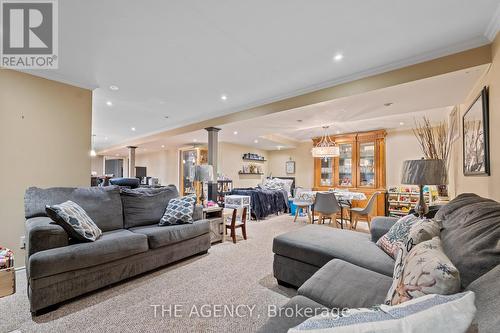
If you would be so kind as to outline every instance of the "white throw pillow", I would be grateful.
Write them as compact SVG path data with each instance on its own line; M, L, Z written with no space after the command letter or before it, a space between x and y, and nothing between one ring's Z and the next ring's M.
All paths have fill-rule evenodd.
M473 321L476 311L474 303L475 296L472 291L451 295L428 295L394 306L382 305L371 308L350 309L341 313L341 316L332 312L326 312L308 319L301 324L288 330L288 333L299 333L303 332L314 333L366 333L370 332L399 333L403 332L422 333L440 333L447 332L462 333L467 331Z
M438 294L447 295L457 293L460 289L460 275L457 269L443 251L439 237L435 237L431 240L425 241L416 245L406 256L405 251L401 250L396 260L393 278L393 283L387 294L385 302L387 304L394 305L408 301L415 298L430 294Z

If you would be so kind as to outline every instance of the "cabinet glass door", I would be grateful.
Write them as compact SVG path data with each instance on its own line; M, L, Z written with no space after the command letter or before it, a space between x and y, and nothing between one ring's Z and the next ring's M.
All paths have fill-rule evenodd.
M352 181L352 158L353 144L340 144L339 147L340 151L339 162L339 186L352 186L353 182Z
M375 187L375 142L367 142L365 143L359 143L359 150L359 184L360 186L369 187Z
M332 158L321 158L320 161L321 170L320 181L320 186L331 186L333 185L334 175L334 159Z

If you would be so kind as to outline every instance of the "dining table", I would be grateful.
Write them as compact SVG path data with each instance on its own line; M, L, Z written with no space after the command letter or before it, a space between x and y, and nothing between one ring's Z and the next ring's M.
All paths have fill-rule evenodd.
M361 192L350 191L344 190L329 190L327 191L302 191L298 193L295 198L296 200L304 202L310 202L312 209L312 224L315 221L314 216L314 205L316 193L334 193L334 194L338 201L341 209L341 222L340 220L341 227L343 230L344 209L349 208L349 221L351 224L352 218L352 213L351 209L353 200L366 200L367 198L365 194Z

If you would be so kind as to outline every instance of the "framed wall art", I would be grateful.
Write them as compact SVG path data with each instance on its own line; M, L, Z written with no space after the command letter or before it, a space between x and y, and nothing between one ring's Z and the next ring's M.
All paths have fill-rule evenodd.
M489 140L489 126L488 93L487 87L484 87L479 96L474 101L464 114L462 126L463 134L463 172L465 176L490 175Z

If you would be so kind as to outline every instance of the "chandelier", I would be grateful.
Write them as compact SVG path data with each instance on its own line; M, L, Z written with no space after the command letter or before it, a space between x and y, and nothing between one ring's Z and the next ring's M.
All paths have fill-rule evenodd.
M323 158L336 157L340 155L340 151L338 146L333 142L327 134L327 130L330 126L323 126L324 131L324 135L316 145L312 148L311 152L313 157L318 158Z

